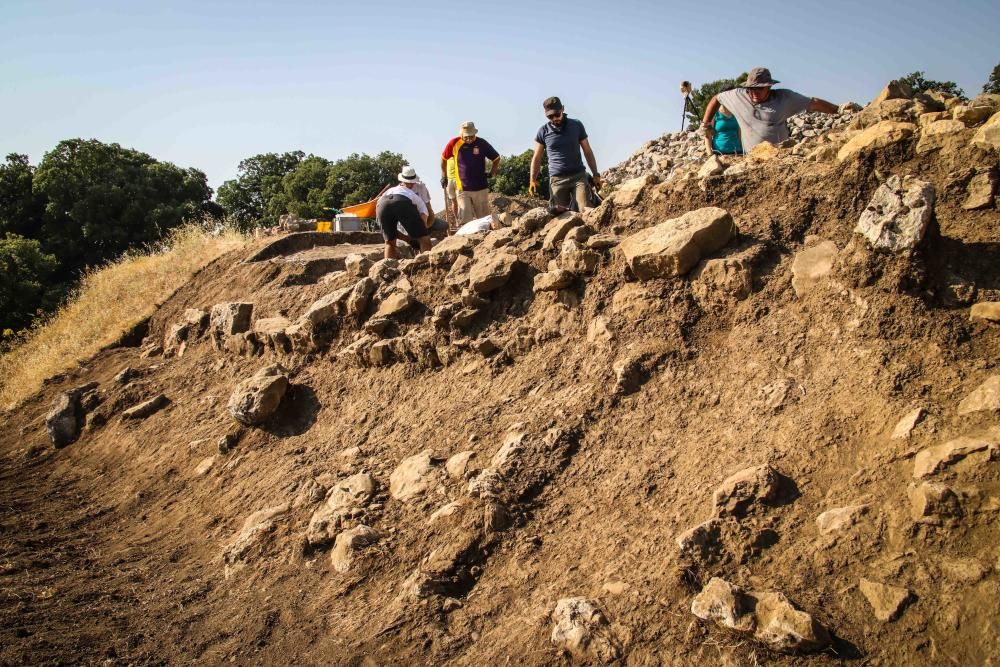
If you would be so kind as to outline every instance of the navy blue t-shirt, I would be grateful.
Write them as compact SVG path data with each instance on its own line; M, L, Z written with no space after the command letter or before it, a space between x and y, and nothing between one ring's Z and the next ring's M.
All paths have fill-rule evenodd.
M555 127L549 122L542 126L536 135L536 141L545 146L548 156L549 176L567 176L576 174L584 170L584 166L581 154L580 142L588 137L583 124L578 120L566 117L560 127Z

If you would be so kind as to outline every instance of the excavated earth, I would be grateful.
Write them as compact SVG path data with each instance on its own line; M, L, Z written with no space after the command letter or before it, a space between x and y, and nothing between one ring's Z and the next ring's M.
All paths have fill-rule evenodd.
M964 143L918 156L913 137L842 162L806 161L785 151L738 174L654 182L585 216L596 232L622 237L704 206L729 211L738 233L685 276L639 281L618 248L603 248L592 274L580 271L564 290L533 292L533 278L561 256L513 216L514 229L432 262L403 262L401 276L388 276L359 317L340 315L312 337L264 345L259 353L195 333L165 356L148 356L188 311L231 301L253 302L253 319L284 317L293 323L318 299L359 279L335 266L313 270L286 257L310 250L290 244L285 255L256 247L224 256L201 271L152 316L143 346L105 349L3 416L0 438L0 664L550 664L618 661L632 665L987 665L1000 663L1000 467L996 407L959 414L959 404L998 371L1000 325L970 318L971 303L1000 300L1000 215L995 207L964 211L967 184L977 170L995 168L997 155ZM692 600L714 576L749 590L780 592L830 632L830 645L814 653L786 652L692 615ZM932 182L938 194L928 232L913 253L877 253L853 229L877 187L894 173ZM714 516L713 491L735 472L767 464L778 474L778 490L745 511L722 546L699 560L678 548L678 537ZM308 539L310 520L334 485L363 471L374 478L374 493L342 518L341 531L363 524L375 532L344 568L335 547ZM474 261L502 253L518 257L511 274L459 328L448 326L440 307L460 302L462 256ZM291 380L276 412L257 427L237 424L226 407L235 385L277 362ZM77 441L57 450L46 435L45 415L61 392L96 381L105 423L90 420ZM378 336L427 340L376 365L357 353L364 323L394 289L416 300ZM569 647L552 643L552 613L560 599L585 597L601 610L600 637ZM913 469L921 451L964 435L992 434L992 445L916 480ZM828 271L797 293L791 268L798 253L828 240L838 250ZM701 267L721 257L749 270L749 290L729 289ZM917 513L914 490L927 479L950 488L946 511ZM907 591L888 619L867 599L862 580ZM826 510L858 507L844 525L823 533L815 520ZM144 418L124 419L122 411L161 393L169 402ZM892 437L898 421L919 407L921 418L901 437ZM474 452L465 471L442 463L463 450ZM404 483L398 465L431 449ZM124 387L114 377L129 366L137 376ZM343 258L329 248L312 256Z

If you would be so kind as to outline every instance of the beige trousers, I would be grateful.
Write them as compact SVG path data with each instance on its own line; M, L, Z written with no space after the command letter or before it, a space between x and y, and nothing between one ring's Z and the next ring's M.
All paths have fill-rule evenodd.
M459 224L464 224L472 220L486 216L490 214L488 198L489 189L474 191L468 191L462 190L457 193L459 210Z

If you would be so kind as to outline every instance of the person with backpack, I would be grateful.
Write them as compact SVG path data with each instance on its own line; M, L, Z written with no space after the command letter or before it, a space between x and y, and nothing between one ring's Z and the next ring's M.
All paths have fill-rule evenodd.
M559 97L549 97L542 103L547 121L537 132L530 169L529 195L537 196L537 178L540 170L542 153L547 152L550 187L550 205L570 209L575 202L578 211L588 205L591 178L589 179L581 155L581 150L591 171L593 186L599 190L602 182L583 122L566 116L564 107Z

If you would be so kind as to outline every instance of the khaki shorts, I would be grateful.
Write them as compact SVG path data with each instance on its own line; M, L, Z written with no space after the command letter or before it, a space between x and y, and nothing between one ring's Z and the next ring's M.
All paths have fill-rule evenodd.
M490 209L488 199L489 189L474 191L461 191L457 193L459 210L459 224L464 224L472 220L490 215Z

